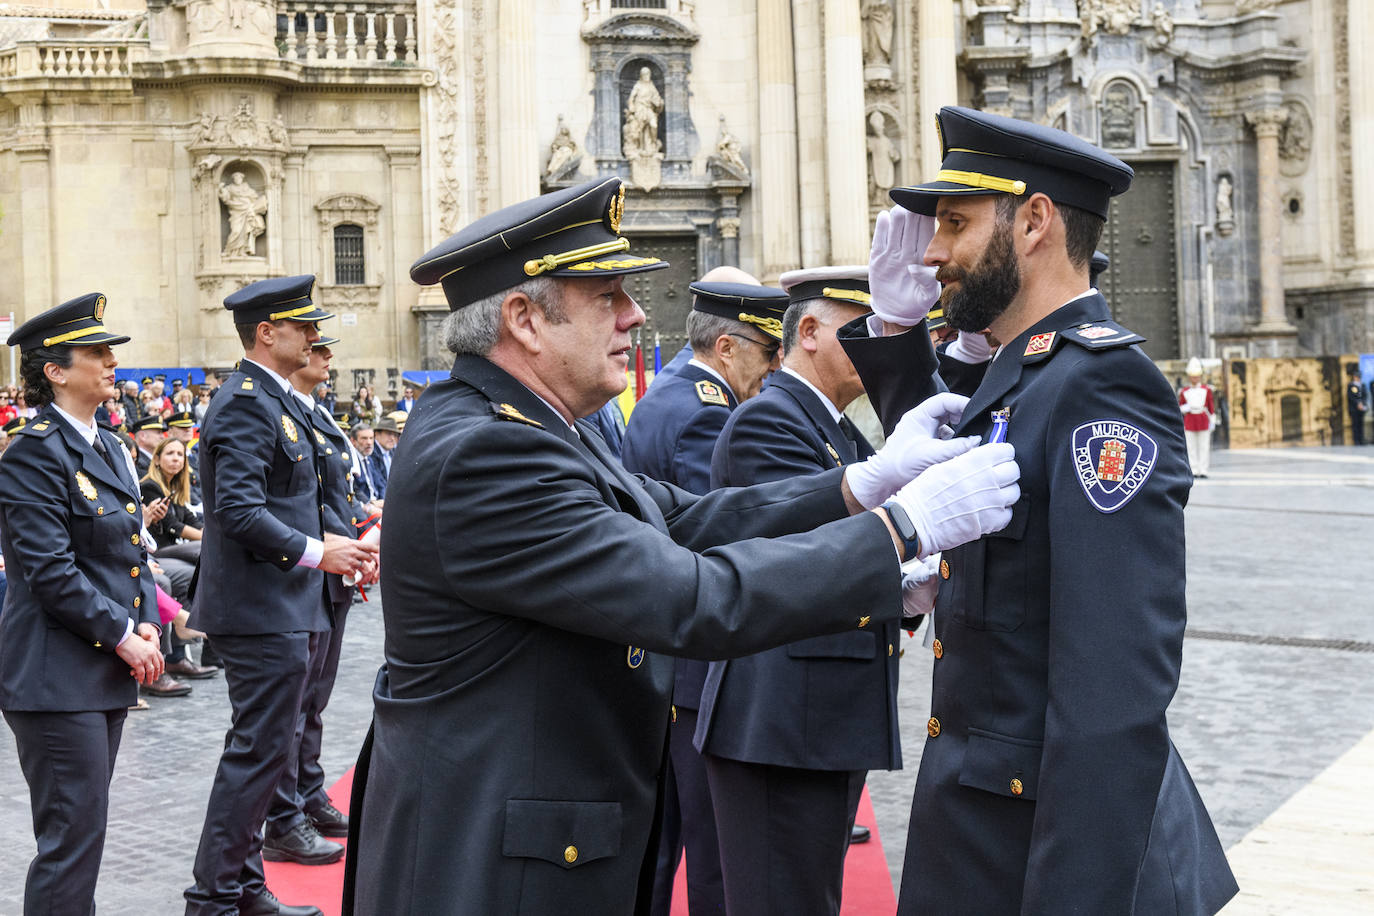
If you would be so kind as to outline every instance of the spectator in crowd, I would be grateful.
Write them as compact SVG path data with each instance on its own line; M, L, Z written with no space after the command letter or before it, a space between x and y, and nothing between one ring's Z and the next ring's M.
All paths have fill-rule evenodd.
M0 424L5 424L14 419L19 415L13 401L13 395L8 389L0 393Z
M313 396L318 403L325 408L326 412L332 416L336 411L336 396L331 386L327 382L323 382L316 386L313 392Z
M396 402L396 410L405 411L408 415L414 408L416 399L414 387L408 385L403 388L403 397Z
M375 449L375 434L370 424L365 421L357 421L350 427L350 440L356 456L354 460L355 491L357 498L366 505L370 505L380 509L382 502L375 479L371 457ZM375 514L369 510L368 515Z
M197 425L203 424L205 415L209 408L211 399L214 389L203 384L200 389L197 399L193 407L193 412Z
M140 390L138 395L139 399L138 417L161 416L161 411L159 402L153 391L149 387L145 387Z
M379 500L384 500L390 472L392 452L400 438L401 427L394 415L386 415L377 420L372 428L374 436L374 447L367 458L370 468L373 498Z
M126 426L142 416L139 397L140 387L136 381L131 379L124 382L119 391L119 400L121 407L121 412L125 419Z
M14 402L16 410L16 415L28 419L32 419L37 416L38 410L36 407L29 406L26 399L25 391L22 389L17 392Z
M97 422L106 424L109 428L117 430L126 424L121 398L115 397L106 400L101 407L97 409L96 416Z
M382 414L382 406L380 400L375 397L367 386L360 386L357 390L351 408L352 417L372 423Z

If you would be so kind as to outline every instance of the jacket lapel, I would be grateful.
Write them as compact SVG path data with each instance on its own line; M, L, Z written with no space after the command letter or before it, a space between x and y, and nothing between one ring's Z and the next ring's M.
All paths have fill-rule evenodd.
M778 386L798 403L826 443L838 453L837 461L844 465L857 461L856 445L848 438L817 395L801 381L788 373L779 371L770 378L769 384Z
M138 496L137 488L131 486L131 482L125 480L123 475L118 475L65 419L54 411L47 411L39 417L45 417L55 424L66 446L78 459L82 472L127 496ZM108 445L109 440L101 440ZM116 453L115 460L120 460Z

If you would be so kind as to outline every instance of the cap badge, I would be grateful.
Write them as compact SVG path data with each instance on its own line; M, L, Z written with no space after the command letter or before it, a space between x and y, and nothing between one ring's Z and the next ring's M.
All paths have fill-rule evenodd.
M85 498L89 501L95 502L98 498L98 493L95 487L89 478L81 471L77 471L75 477L78 487Z
M643 648L631 646L627 646L627 651L626 662L628 667L632 669L636 669L642 665L645 659L647 653Z
M1102 513L1112 513L1122 508L1143 486L1154 469L1158 454L1158 447L1154 440L1137 427L1117 420L1102 419L1081 425L1072 433L1071 446L1076 473L1090 503Z
M842 466L843 463L836 449L827 441L825 444L825 448L835 462L837 466Z
M1051 348L1057 332L1049 332L1049 333L1034 335L1028 341L1023 356L1034 356L1043 354L1049 352Z
M616 196L610 201L609 210L609 218L610 228L613 233L619 233L621 220L623 215L625 191L623 182L619 187Z
M102 322L106 304L106 298L102 295L96 298L93 317L96 322Z
M721 406L729 406L728 400L720 387L710 380L703 379L696 382L694 386L697 392L700 401L705 404Z
M283 413L281 420L282 426L285 433L289 440L293 443L298 442L298 430L293 420Z

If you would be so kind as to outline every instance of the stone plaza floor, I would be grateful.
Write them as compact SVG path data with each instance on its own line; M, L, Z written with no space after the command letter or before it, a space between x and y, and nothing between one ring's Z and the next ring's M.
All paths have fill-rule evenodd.
M1230 855L1243 891L1225 914L1325 914L1374 911L1374 702L1374 616L1369 587L1374 564L1374 449L1341 448L1216 452L1210 478L1196 482L1187 513L1189 622L1181 683L1169 715L1173 738L1195 779ZM109 835L96 899L101 916L157 916L181 913L204 809L229 713L223 678L196 682L189 698L150 699L151 710L129 714L112 787ZM869 788L894 885L900 878L912 786L925 736L931 659L917 636L904 641L901 704L906 770L870 775ZM381 607L375 600L354 606L349 617L339 680L326 720L323 763L332 781L350 765L368 724L370 687L381 659ZM0 858L0 916L20 916L25 869L33 850L28 797L8 728L0 729L0 830L7 854Z

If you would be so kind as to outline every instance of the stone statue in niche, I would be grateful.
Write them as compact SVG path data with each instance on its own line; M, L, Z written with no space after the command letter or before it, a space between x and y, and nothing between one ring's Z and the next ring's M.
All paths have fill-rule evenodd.
M577 166L581 160L576 143L560 115L558 119L558 129L550 147L549 159L544 173L546 178L557 179Z
M1124 87L1118 85L1108 89L1104 96L1102 116L1102 143L1105 148L1131 148L1136 146L1135 106L1132 93Z
M630 163L632 182L643 190L652 191L661 181L662 146L658 136L658 118L664 107L664 100L653 82L650 68L642 67L637 81L629 94L624 114L623 139L623 154Z
M727 129L724 114L719 117L719 136L714 153L708 159L708 164L731 176L747 180L749 174L749 169L742 156L742 147L740 141Z
M892 78L891 57L894 24L894 12L890 0L863 0L861 7L862 37L862 57L865 81L888 81Z
M1233 188L1231 178L1224 174L1219 177L1217 184L1215 201L1216 211L1216 227L1219 234L1223 236L1229 236L1234 228L1234 216L1232 200Z
M887 194L896 184L896 165L900 160L901 156L898 144L889 137L887 119L881 111L872 111L868 117L867 149L869 162L869 177L870 205L882 207L888 204Z
M220 185L218 195L228 211L229 232L222 254L225 259L255 257L257 240L266 230L267 198L248 183L243 172L233 171L229 182Z
M1132 25L1138 16L1140 4L1135 0L1079 0L1078 4L1083 36L1090 39L1101 29L1113 35L1124 36L1130 33Z

